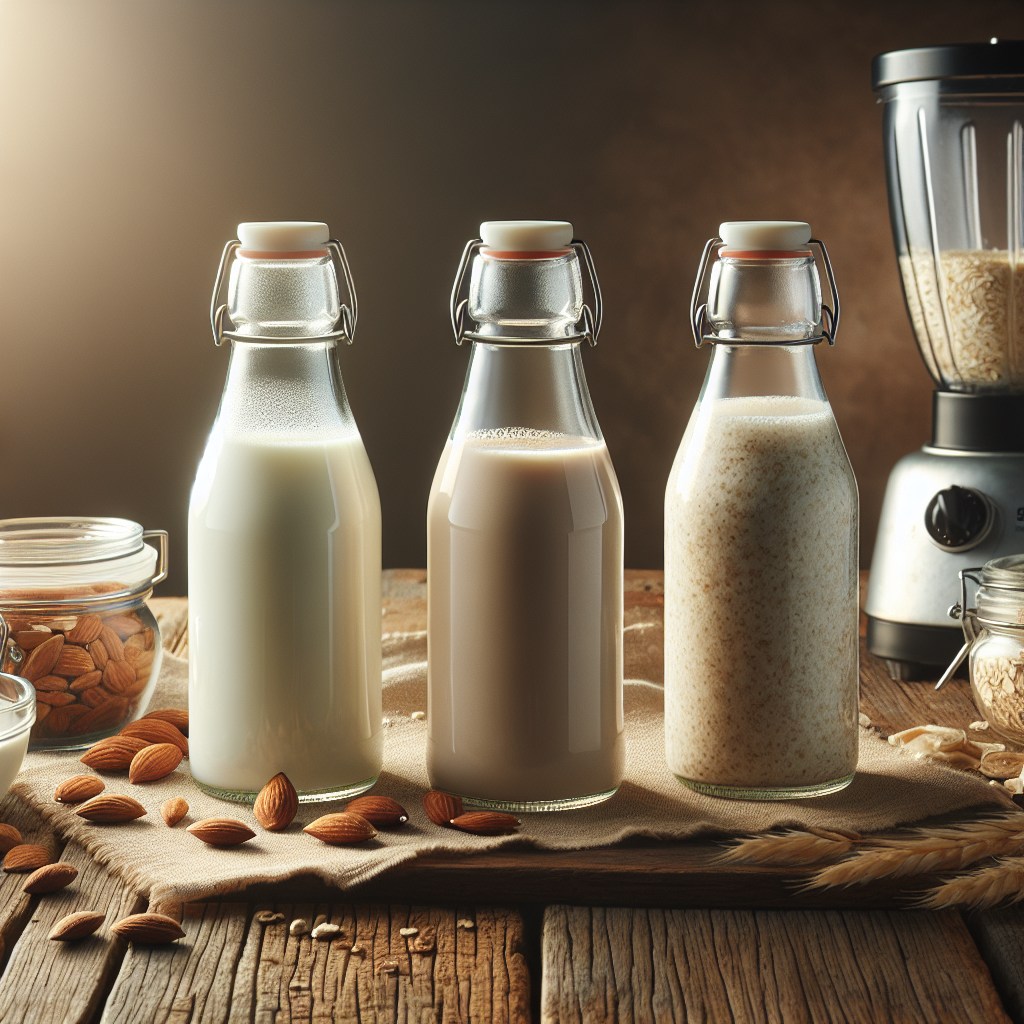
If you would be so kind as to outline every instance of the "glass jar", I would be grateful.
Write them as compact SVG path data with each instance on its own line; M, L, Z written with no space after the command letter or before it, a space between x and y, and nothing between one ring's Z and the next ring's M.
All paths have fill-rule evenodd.
M139 524L119 518L61 518L0 520L0 610L11 631L4 650L3 670L26 678L36 690L36 719L31 735L31 749L71 749L89 746L145 713L159 670L161 658L160 629L147 603L154 586L166 577L167 532L145 531ZM157 548L145 542L155 538Z
M967 643L962 653L939 682L943 684L965 655L969 653L969 673L972 692L978 710L998 736L1015 744L1024 744L1024 553L991 560L983 568L963 570L960 574L962 585L962 600L953 610L961 619ZM966 583L968 579L977 584L976 607L966 608Z
M6 794L21 767L30 737L30 731L35 721L36 705L36 695L32 684L18 676L0 672L0 796ZM0 649L7 645L8 627L0 615Z

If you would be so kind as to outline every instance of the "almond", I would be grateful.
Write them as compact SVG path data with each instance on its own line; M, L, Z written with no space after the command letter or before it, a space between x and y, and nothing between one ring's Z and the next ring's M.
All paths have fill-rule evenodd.
M97 771L120 771L127 770L134 756L149 744L147 740L137 737L119 735L101 740L92 746L78 760Z
M12 633L14 640L23 651L30 651L52 637L52 632L47 629L31 629L33 630L16 631Z
M103 673L102 679L104 687L112 694L121 695L133 687L136 681L136 673L134 668L124 660L110 660L106 663Z
M110 930L116 935L133 943L148 944L163 944L184 937L184 933L178 921L165 915L156 913L142 913L128 916L112 925Z
M143 627L140 621L132 615L126 616L110 616L106 621L106 625L117 633L120 639L124 640L133 635L142 631Z
M403 824L409 819L403 807L390 797L376 795L365 795L348 802L345 810L360 815L376 827L387 827Z
M68 680L59 676L51 674L42 677L34 682L33 685L38 693L43 692L61 692L69 690L69 684Z
M189 826L186 831L207 844L218 846L235 846L254 838L255 834L247 825L235 819L225 818L208 818L195 823Z
M46 719L52 710L51 706L44 704L37 704L36 713L36 724L39 725ZM34 728L32 735L38 735Z
M133 758L129 767L129 781L134 784L149 782L164 778L177 768L182 759L182 751L177 745L170 743L157 743L143 748Z
M102 629L99 640L103 645L109 660L118 661L124 660L123 645L121 639L113 629L106 625Z
M58 634L52 636L34 649L28 655L20 674L31 682L51 673L64 645L64 637Z
M75 811L79 816L89 821L100 823L118 823L130 821L146 814L146 809L132 798L121 794L108 794L96 796L85 803Z
M152 711L143 716L141 720L153 719L153 718L166 721L177 728L187 737L188 733L189 716L187 710L173 709L168 708Z
M79 694L80 701L93 709L113 699L111 694L100 686L90 687Z
M91 643L99 638L104 624L98 615L87 615L79 618L74 628L65 634L66 640L71 643L85 645Z
M53 631L65 634L74 629L78 620L76 616L67 616L47 621L43 624ZM86 591L75 588L62 588L61 597L65 599L71 596L85 596ZM71 593L76 590L80 592L76 594Z
M84 691L100 685L102 678L102 672L98 670L94 670L84 674L73 680L70 684L69 688L72 693L81 693Z
M94 671L95 667L93 660L84 648L71 643L65 643L51 671L53 675L61 675L75 678L86 673Z
M346 811L323 815L305 827L303 831L325 843L336 844L347 844L365 841L376 836L377 832L373 825L359 814Z
M96 640L88 645L87 649L94 662L97 669L102 670L105 666L109 658L106 648L101 640Z
M69 885L78 875L78 869L72 865L64 862L57 862L44 865L31 873L26 879L22 888L25 893L38 894L55 892Z
M0 824L0 854L6 854L14 847L22 844L23 840L21 834L18 829L8 824Z
M263 828L270 831L284 830L294 818L298 808L298 798L295 788L284 773L277 773L263 788L257 796L253 809L256 819Z
M174 827L186 815L189 809L188 803L182 797L175 797L169 799L162 804L160 808L160 812L168 827Z
M128 700L122 697L110 697L102 687L95 687L83 693L83 705L87 705L91 702L84 700L89 695L95 693L99 696L103 696L103 701L89 711L71 726L71 734L82 735L110 728L123 721L129 714L131 708Z
M95 797L104 790L105 785L101 779L94 775L78 774L67 779L56 787L54 795L56 801L64 803L77 803Z
M463 803L460 797L437 791L428 791L423 798L423 806L430 820L439 825L447 827L453 819L463 814Z
M49 704L52 707L61 707L67 704L75 703L77 698L74 694L63 692L36 692L37 703ZM50 728L53 729L52 722Z
M49 939L59 941L67 941L84 937L94 933L104 921L104 914L92 911L78 911L66 916L57 922L49 934Z
M184 755L188 756L188 741L177 728L165 721L158 719L139 719L122 729L120 735L136 737L145 739L150 743L173 743L179 747Z
M28 844L22 844L12 848L4 857L3 870L10 872L31 872L51 862L52 858L50 850L43 846Z
M521 822L512 815L498 812L486 811L475 811L461 814L455 818L449 823L459 830L480 835L496 835L511 832L520 826Z

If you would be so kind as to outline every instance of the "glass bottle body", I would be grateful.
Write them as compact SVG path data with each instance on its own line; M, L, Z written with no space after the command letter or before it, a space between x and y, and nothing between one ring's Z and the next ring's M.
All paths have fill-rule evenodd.
M189 507L190 751L192 772L200 787L229 799L250 800L278 771L287 774L304 802L342 798L370 788L379 773L381 762L381 512L375 480L344 391L333 342L303 341L292 323L287 340L235 341L221 405L198 471ZM307 334L323 333L319 323L312 323ZM324 277L310 274L310 289Z
M622 705L623 524L621 498L614 470L592 409L577 341L498 343L475 341L459 411L436 472L428 505L428 776L433 787L457 794L475 804L506 810L551 810L584 806L609 798L620 784L624 759Z
M818 795L840 789L853 779L858 749L858 493L855 479L816 367L811 345L715 344L703 391L690 419L668 480L665 511L665 698L666 752L670 768L687 786L712 795L757 799Z

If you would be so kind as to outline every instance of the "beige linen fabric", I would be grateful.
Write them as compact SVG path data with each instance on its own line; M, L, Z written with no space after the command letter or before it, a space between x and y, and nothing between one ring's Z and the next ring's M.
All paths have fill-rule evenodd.
M763 803L729 801L700 796L681 785L668 771L663 753L663 704L661 678L661 624L639 623L626 628L626 665L635 676L625 686L627 749L626 778L619 793L603 805L575 812L524 815L520 835L490 839L435 827L424 815L421 799L427 785L424 765L425 721L411 719L412 712L426 710L426 636L422 631L384 636L385 771L374 791L397 799L409 812L410 823L358 848L329 847L300 831L303 825L343 804L302 805L295 823L285 833L266 833L255 822L250 808L211 798L193 785L185 763L167 779L132 787L124 775L104 775L108 792L130 794L150 810L148 816L120 826L86 823L69 808L52 801L55 784L84 768L71 754L31 753L13 790L50 819L63 835L84 845L93 855L154 900L197 900L253 884L311 872L344 890L407 860L430 851L465 853L511 845L567 850L604 846L634 835L677 840L703 833L730 834L757 832L787 824L842 827L871 832L977 804L1006 804L1006 796L977 777L905 756L869 730L861 729L859 771L853 784L839 794L803 801ZM258 835L240 848L210 848L185 832L187 824L208 816L233 816L250 824ZM160 679L151 707L185 707L187 700L187 662L165 653ZM188 817L174 829L166 828L157 808L171 796L183 796L191 806Z

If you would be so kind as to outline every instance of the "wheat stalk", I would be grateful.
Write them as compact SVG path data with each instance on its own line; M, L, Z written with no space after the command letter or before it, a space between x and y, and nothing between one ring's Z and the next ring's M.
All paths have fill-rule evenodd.
M1019 812L1000 818L988 819L951 828L919 829L916 838L904 840L873 840L871 847L844 861L817 872L806 885L807 889L863 884L882 877L896 877L927 872L960 868L984 858L1024 852L1024 813Z
M861 838L858 833L820 829L808 829L769 834L739 841L720 856L720 861L803 866L840 857L847 853Z
M1024 900L1024 862L1018 857L1002 858L994 865L956 877L942 885L931 890L919 904L924 909L941 909L954 906L960 906L981 909L993 906L1005 899L1011 904Z

